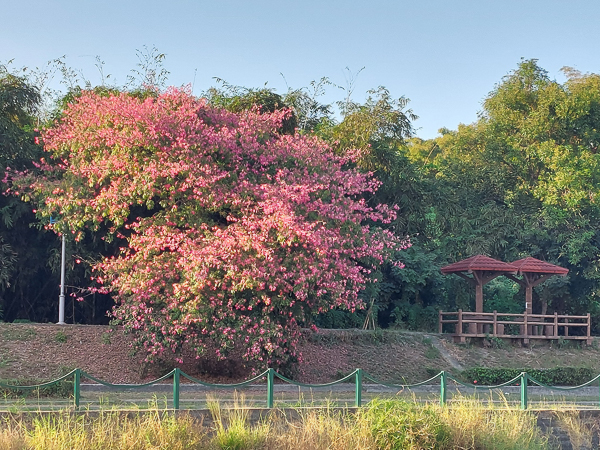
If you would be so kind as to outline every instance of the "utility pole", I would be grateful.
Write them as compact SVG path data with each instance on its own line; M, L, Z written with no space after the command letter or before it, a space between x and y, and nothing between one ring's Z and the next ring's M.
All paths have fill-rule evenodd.
M59 318L58 325L65 325L64 319L65 311L65 270L66 248L66 238L63 232L62 239L61 266L61 279L59 301Z
M64 319L65 305L65 279L66 257L66 236L64 232L62 234L61 266L61 281L60 285L59 306L59 319L57 323L59 325L65 325ZM52 225L58 221L52 217L50 217L50 224Z

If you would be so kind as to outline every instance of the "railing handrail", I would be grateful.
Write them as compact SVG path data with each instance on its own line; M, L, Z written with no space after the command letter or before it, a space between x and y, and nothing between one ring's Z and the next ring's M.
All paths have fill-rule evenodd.
M575 319L586 320L588 316L561 315L559 314L549 314L541 315L543 314L521 313L512 313L490 312L492 313L480 312L465 311L459 312L450 312L440 311L440 314L445 315L457 315L462 314L463 318L466 316L475 316L494 317L494 315L500 316L517 317L524 317L525 315L529 318L544 318L553 319L556 317L559 319Z
M523 339L525 343L530 339L557 339L561 337L572 340L586 340L587 344L591 344L591 313L584 316L565 315L556 313L552 314L538 314L528 313L527 310L520 314L513 313L481 312L463 311L459 308L458 312L445 312L439 309L438 316L438 332L443 334L444 324L455 324L455 332L453 336L463 342L469 337L480 337L487 336L504 338ZM506 334L503 327L512 325L520 326L519 334ZM569 334L576 328L583 329L583 336ZM563 335L559 336L559 328L563 330ZM464 326L468 325L465 333Z
M382 382L374 378L359 368L342 378L329 383L319 384L311 384L299 383L285 377L271 368L252 378L241 383L221 384L206 383L196 379L184 373L179 368L175 368L164 376L150 382L138 384L117 384L109 383L91 376L81 369L76 369L61 377L51 381L30 386L22 386L2 384L5 389L35 389L63 381L69 377L73 377L73 390L74 406L77 410L80 405L81 378L84 377L92 379L106 386L118 388L133 388L152 385L167 378L173 377L173 409L180 410L180 378L184 377L197 384L218 389L233 389L262 378L266 378L267 398L267 408L274 408L274 382L276 377L287 383L312 388L327 386L349 380L353 380L355 385L355 406L360 407L362 403L363 380L367 379L381 385L408 388L425 384L440 377L440 402L443 406L447 401L447 389L448 379L468 388L490 390L517 383L520 387L522 409L528 409L528 380L545 388L559 390L574 390L583 388L596 381L600 382L600 374L589 381L578 386L565 387L545 385L529 376L527 372L523 372L518 376L502 384L490 386L466 383L460 381L446 371L442 371L433 377L422 382L409 385L388 383Z

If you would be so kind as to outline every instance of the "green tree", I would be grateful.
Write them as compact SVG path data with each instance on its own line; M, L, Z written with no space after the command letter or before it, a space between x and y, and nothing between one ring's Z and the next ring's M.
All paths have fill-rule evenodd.
M544 308L548 305L561 312L572 313L598 312L597 302L600 243L597 224L600 214L596 201L600 175L597 155L600 95L598 75L566 71L569 77L566 83L561 84L551 79L535 60L524 60L496 86L485 99L479 120L474 124L460 127L454 132L443 130L442 136L430 141L411 141L409 156L413 162L422 164L424 175L433 180L445 201L429 203L438 221L439 248L451 262L476 253L484 253L509 261L529 254L570 268L570 277L541 285L536 292Z
M30 206L13 196L0 195L0 304L5 318L9 320L16 317L39 318L45 315L47 305L37 301L51 292L57 280L47 262L53 254L56 247L53 236L47 233L40 233L29 225L36 220ZM0 171L3 175L7 169L22 171L34 169L31 161L41 156L41 147L35 143L35 129L37 109L41 100L39 90L30 84L25 77L14 74L5 65L0 65ZM2 191L6 191L7 185L2 181Z

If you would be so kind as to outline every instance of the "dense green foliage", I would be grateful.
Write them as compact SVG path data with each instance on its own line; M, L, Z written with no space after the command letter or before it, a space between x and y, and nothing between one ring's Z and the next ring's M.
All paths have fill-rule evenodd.
M41 107L43 100L38 88L23 74L12 71L0 63L0 172L4 180L0 182L0 289L0 317L6 321L27 320L39 322L56 321L58 314L57 308L60 262L60 241L54 233L37 220L31 204L24 201L20 195L4 195L9 181L5 175L25 172L37 172L39 158L44 154L38 140L39 133L36 127L43 127ZM69 321L96 324L109 322L105 312L114 304L108 296L96 294L88 295L81 301L75 301L81 295L81 288L86 288L90 278L89 268L79 262L83 260L96 260L101 253L115 251L102 240L102 236L99 232L97 236L87 236L85 241L75 246L71 240L67 240L67 268L69 275L67 281L67 292L70 296L66 311ZM82 91L77 87L69 91L58 103L63 106ZM59 113L52 113L51 116L59 117Z
M586 368L562 367L557 367L550 369L525 369L503 368L487 368L480 367L476 368L471 368L461 372L460 377L465 382L484 385L496 385L505 383L517 377L523 372L527 372L528 376L543 384L551 386L577 386L588 382L594 378L596 374L592 369Z
M372 277L380 280L360 294L370 310L353 313L335 310L315 318L317 325L328 327L358 327L371 318L377 326L432 330L436 325L438 310L473 309L474 293L470 286L456 276L442 276L438 269L446 264L481 253L506 261L531 256L569 268L569 276L552 278L534 289L534 312L579 314L592 313L593 333L600 331L600 241L598 195L600 187L600 76L564 69L564 82L555 81L533 60L524 60L492 89L484 100L477 122L453 130L441 129L438 138L425 140L415 137L415 115L407 107L407 98L396 99L383 87L370 91L363 102L353 101L349 87L342 101L329 104L322 101L325 90L333 85L326 77L303 88L280 93L266 87L256 89L232 86L223 82L204 93L210 104L236 112L254 108L266 112L289 108L293 111L280 130L282 134L298 133L315 135L328 142L338 155L351 155L358 169L373 172L383 185L367 200L371 206L381 202L398 206L397 219L388 225L397 235L409 237L413 246L396 253L394 259L405 264L404 269L389 263ZM54 234L28 225L36 222L29 208L16 197L1 197L2 227L0 231L0 296L6 319L53 320L58 242ZM26 169L37 155L33 128L38 116L39 93L27 80L4 69L0 73L0 166ZM524 309L524 290L511 281L500 277L484 287L484 306L487 311L520 312ZM69 253L91 262L116 251L104 242L102 230L76 246L70 243ZM76 320L89 323L101 321L110 303L105 299L97 299L96 305L88 298L77 306ZM96 88L97 93L127 90L141 96L155 95L165 83L166 70L140 66L140 80L148 78L144 73L161 73L161 83L153 88L103 86ZM89 273L73 260L69 267L70 284L88 287ZM71 82L69 93L59 100L54 117L87 86Z
M25 317L41 319L48 315L47 306L38 300L53 292L52 285L57 283L57 278L53 274L49 264L55 252L56 244L52 235L47 233L41 233L29 225L35 220L30 206L14 196L0 195L0 307L4 316L8 318ZM5 66L0 65L0 171L3 175L7 168L23 170L33 167L32 161L41 155L41 147L34 142L37 109L41 100L38 90L23 77L9 72ZM4 192L6 185L1 181L0 187Z
M430 232L425 231L425 249L438 253L449 262L479 253L483 253L509 262L528 255L569 268L569 277L551 279L534 290L534 312L588 313L598 315L598 256L600 252L597 222L600 212L596 200L599 184L597 145L598 110L600 106L599 76L566 71L568 78L564 85L552 80L533 60L522 62L516 70L505 77L485 99L479 121L454 131L442 130L442 136L430 141L412 140L408 150L411 161L423 167L422 174L434 182L438 193L443 194L443 201L430 199ZM510 292L504 281L489 285L487 297L494 299L494 305L484 302L488 310L496 309L505 312L518 307L522 310L523 292ZM437 305L448 308L469 307L469 296L460 290L454 290ZM500 287L507 294L493 298Z

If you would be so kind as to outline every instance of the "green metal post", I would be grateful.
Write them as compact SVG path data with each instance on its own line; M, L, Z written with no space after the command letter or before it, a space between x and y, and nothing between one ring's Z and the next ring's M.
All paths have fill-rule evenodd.
M440 382L440 405L443 406L446 404L447 398L447 375L445 371L441 371Z
M528 375L526 372L522 372L521 375L520 385L521 397L521 409L526 410L528 406L527 389L528 379Z
M180 371L179 367L174 369L173 380L173 408L177 411L180 407L179 403L180 397Z
M77 368L79 369L75 369L74 378L74 388L73 386L74 392L73 390L74 396L74 403L75 409L78 409L80 405L80 389L81 373L81 369Z
M268 369L267 378L267 408L272 409L274 406L274 371L273 367Z
M363 375L362 370L363 369L359 368L356 370L355 381L355 406L357 407L361 407L362 403L362 381Z

